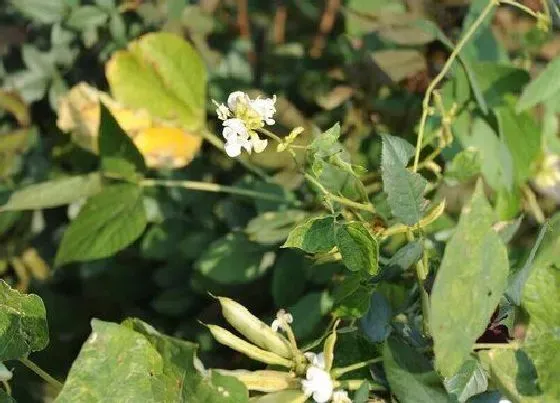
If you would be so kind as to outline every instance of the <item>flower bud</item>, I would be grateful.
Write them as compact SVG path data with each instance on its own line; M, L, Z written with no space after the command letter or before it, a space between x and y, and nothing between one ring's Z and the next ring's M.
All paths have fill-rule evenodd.
M300 383L293 373L270 370L251 371L243 370L236 370L232 371L224 370L218 370L221 374L234 377L244 383L248 390L264 392L275 392L288 389L296 389L299 387Z
M229 298L223 297L217 297L221 305L223 315L230 324L250 341L260 347L286 358L291 358L292 356L288 341L281 335L276 332L270 327L248 311L245 307Z
M249 343L223 328L215 325L206 325L215 339L219 342L247 356L252 359L268 364L284 366L288 368L292 368L292 362L274 353L263 350L254 345Z

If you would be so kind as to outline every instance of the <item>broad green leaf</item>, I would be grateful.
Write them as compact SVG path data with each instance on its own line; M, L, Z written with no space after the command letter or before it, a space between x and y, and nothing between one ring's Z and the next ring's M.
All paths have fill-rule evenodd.
M528 279L524 289L522 302L524 307L530 316L530 320L524 347L533 361L538 374L539 384L544 393L551 401L560 399L560 385L558 381L560 377L560 305L558 297L560 293L560 268L553 265L538 265L534 269Z
M434 348L436 367L446 377L453 376L460 368L471 353L474 342L484 331L506 287L509 270L507 251L498 235L492 228L494 214L484 195L482 184L479 180L469 205L464 208L454 234L446 247L442 263L437 273L431 296L431 331L434 341Z
M498 190L503 188L510 189L513 187L514 180L513 163L512 156L505 143L501 141L494 129L486 120L480 117L476 117L473 122L472 130L470 136L462 136L461 138L464 148L472 147L477 150L480 156L480 161L481 171L484 178L493 189Z
M385 193L387 193L389 205L394 216L400 221L407 225L412 226L419 222L423 216L425 211L425 203L423 195L427 182L420 174L411 172L406 169L406 165L412 154L413 147L402 139L392 136L386 135L382 135L382 159L381 163L383 184Z
M391 332L391 328L390 324L392 317L392 311L390 303L382 293L376 291L370 296L369 310L360 320L360 325L362 330L367 336L370 341L374 343L378 343L384 341Z
M202 275L211 279L216 282L224 284L242 284L250 282L263 276L272 265L274 261L275 256L273 252L266 252L263 247L251 242L242 233L231 233L212 243L196 263L196 268Z
M9 287L7 283L0 279L0 362L13 359L26 358L31 352L43 350L47 345L49 341L48 325L47 324L45 307L41 298L34 294L25 295Z
M147 222L141 188L131 184L119 184L106 187L103 191L89 199L75 220L71 222L65 232L55 259L55 265L59 266L74 261L85 261L108 257L125 248L137 239L145 229Z
M399 267L402 271L406 270L416 263L422 257L423 251L423 244L419 241L414 241L407 244L401 248L390 258L386 264L387 267L395 266Z
M308 213L298 210L286 210L284 211L267 211L249 221L245 230L249 239L254 242L261 244L275 244L286 240L294 225L308 217Z
M538 250L548 229L548 223L544 223L542 227L526 261L521 269L510 278L507 293L513 303L520 306L524 287L526 282L530 275L534 266L534 261Z
M494 63L490 62L478 62L473 64L473 69L478 78L479 85L488 106L492 108L502 105L504 102L504 97L509 94L516 95L520 93L523 87L530 79L529 75L526 71L507 64Z
M106 22L108 18L108 14L103 10L97 7L89 5L85 5L83 6L74 8L68 17L65 21L65 24L72 28L79 30L82 30L86 28L96 27L102 25Z
M414 348L394 337L390 337L385 344L383 355L384 367L391 391L399 400L402 403L449 403L447 395L440 382L439 378L426 358L421 354L416 352Z
M560 90L560 80L557 79L560 74L560 56L558 56L547 64L546 68L524 88L523 92L516 105L516 111L519 112L523 111L532 107L539 103L544 102L556 95Z
M324 316L330 313L333 303L332 299L326 290L325 292L313 292L308 294L303 297L296 303L286 310L293 315L293 320L292 327L297 339L303 339L310 336L321 322ZM301 281L296 279L293 281Z
M326 252L332 249L335 245L335 228L334 217L330 216L324 217L315 217L308 220L304 223L297 226L290 232L286 241L282 247L287 248L299 248L309 253Z
M306 283L305 278L307 266L304 256L296 251L286 250L278 259L275 265L272 280L272 294L276 306L280 308L293 305L304 292ZM296 281L293 279L299 279Z
M117 176L129 180L133 180L137 178L137 174L143 172L146 168L143 157L130 138L119 125L106 106L100 101L100 119L98 143L98 147L101 160L101 170L108 176L113 177Z
M61 21L65 16L67 9L67 0L9 0L12 5L16 8L24 15L38 22L46 24L52 24Z
M504 105L495 108L501 139L507 145L512 157L516 181L518 183L523 183L526 179L530 177L533 165L542 152L541 145L541 133L532 115L528 112L516 113L514 108L515 102L515 98L511 97L504 97Z
M77 359L73 364L63 389L55 401L59 403L80 401L84 403L104 401L108 399L112 401L157 403L158 402L199 402L209 403L217 401L240 403L248 401L248 392L239 381L211 372L207 375L200 372L195 363L197 346L188 342L162 335L149 326L137 320L129 320L121 325L93 319L92 324L92 333L83 346Z
M130 107L146 109L153 115L166 120L178 121L187 129L197 131L203 128L205 116L206 88L207 75L202 59L196 50L186 41L174 34L161 32L147 34L129 45L128 51L122 51L115 53L107 65L106 72L113 96L120 102Z
M0 211L32 210L56 207L74 202L98 193L102 187L101 178L98 173L86 174L88 175L73 176L28 186L11 194L5 199L0 194L0 201L5 200L4 204L0 205Z
M544 403L548 401L542 397L542 393L538 388L536 371L531 361L525 352L521 350L516 351L510 350L495 349L481 351L479 355L484 366L488 368L490 378L503 394L514 403Z
M336 226L335 233L335 242L342 257L342 261L346 267L352 271L359 271L365 274L376 275L378 271L378 267L379 247L377 239L374 238L366 227L361 222L348 222Z
M308 152L311 160L311 165L310 174L326 189L336 195L340 194L352 200L367 200L367 195L364 187L358 176L361 172L363 168L351 164L351 157L349 153L342 145L339 141L340 133L340 125L337 123L323 133L315 137L313 141L309 146Z
M466 182L481 172L481 168L480 153L476 150L467 149L460 152L454 157L450 164L447 165L445 169L445 179L449 181L462 183Z
M370 305L372 290L371 286L363 283L362 278L360 274L354 274L344 279L345 280L336 287L334 294L334 304L335 308L333 314L338 317L350 317L359 318L368 312Z
M474 359L469 359L462 365L458 372L451 377L444 379L444 383L445 389L461 403L473 396L483 392L488 388L488 382L487 375L478 360Z

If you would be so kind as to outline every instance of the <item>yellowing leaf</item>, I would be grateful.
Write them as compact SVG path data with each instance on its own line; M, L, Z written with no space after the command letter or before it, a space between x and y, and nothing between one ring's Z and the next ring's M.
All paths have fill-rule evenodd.
M125 132L129 135L145 158L147 165L151 167L181 167L187 165L193 158L201 147L202 138L175 126L154 117L145 109L132 109L117 102L107 94L97 90L85 83L80 83L71 89L67 95L60 101L57 125L61 130L72 133L74 140L81 146L97 153L97 139L99 127L100 111L100 101L105 104Z

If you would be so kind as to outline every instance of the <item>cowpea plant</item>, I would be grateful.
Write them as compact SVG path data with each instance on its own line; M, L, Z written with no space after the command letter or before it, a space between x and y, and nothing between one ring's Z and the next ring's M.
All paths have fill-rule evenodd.
M559 214L542 224L538 238L521 264L507 250L521 223L510 214L513 197L540 222L542 214L527 183L533 180L545 185L558 182L553 163L538 164L546 150L541 139L512 137L513 128L536 126L527 109L557 94L541 90L558 69L554 63L539 77L521 89L495 84L502 76L482 77L464 59L447 82L438 88L465 44L499 1L491 1L481 11L427 91L415 147L402 137L379 133L380 163L378 172L365 172L342 142L343 129L338 123L327 129L292 127L286 136L276 132L277 97L252 97L241 91L233 91L226 100L213 100L221 124L223 141L205 126L206 72L198 54L188 44L169 34L149 34L113 58L106 69L113 99L96 98L92 149L100 156L98 171L32 185L9 194L0 211L33 210L71 204L78 212L62 236L55 260L56 267L110 257L134 243L145 231L149 221L147 199L159 187L225 193L283 207L251 219L243 233L232 233L211 244L195 264L198 273L225 285L241 277L259 279L279 251L298 253L295 259L281 267L289 274L275 279L275 299L281 300L302 282L304 262L312 261L316 270L328 271L330 293L319 294L314 320L323 330L303 345L301 306L286 307L264 322L239 303L227 297L215 297L230 328L203 323L216 341L256 362L249 368L208 368L199 357L197 344L164 334L140 319L130 318L119 324L93 319L92 330L64 382L53 378L29 359L29 355L46 347L50 342L45 307L39 296L24 294L0 282L0 401L10 401L10 381L18 375L10 364L17 359L51 386L58 402L138 401L147 402L365 402L371 399L406 402L492 402L508 399L514 402L559 401L560 338L557 331L560 323ZM152 125L137 127L125 118L128 112L148 114L150 123L201 137L252 172L268 179L246 156L291 159L301 180L297 189L268 192L242 186L224 186L210 182L153 178L147 165L187 164L201 144L194 140L183 151L142 140ZM445 183L463 183L469 199L456 217L446 212ZM494 123L501 133L495 149L500 165L476 151L484 134L494 136ZM133 66L143 66L141 83L156 88L162 103L153 102L135 82L125 80ZM459 146L444 174L436 159L453 144L459 136ZM377 179L383 190L370 198L371 177ZM191 70L186 81L173 81L186 64ZM244 272L232 273L235 259L244 259ZM82 115L71 127L80 128L92 122ZM179 55L180 63L174 64L164 57L167 51ZM501 332L501 342L488 342L488 336ZM492 205L487 194L497 194ZM331 321L321 322L320 317L329 315Z

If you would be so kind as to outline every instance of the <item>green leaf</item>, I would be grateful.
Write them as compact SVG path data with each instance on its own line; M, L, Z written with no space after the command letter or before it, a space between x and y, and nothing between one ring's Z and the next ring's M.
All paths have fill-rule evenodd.
M508 189L512 189L514 181L513 164L511 153L505 143L500 140L492 126L484 119L480 117L476 117L473 122L472 132L470 136L462 136L461 138L464 148L472 147L477 150L480 155L481 172L484 178L493 189L498 190L503 188Z
M352 271L359 271L365 274L376 275L378 271L378 267L379 247L377 239L372 236L367 228L361 222L348 222L336 226L335 235L335 242L342 256L342 261L347 268Z
M560 335L558 331L560 323L560 304L558 300L560 293L560 269L552 265L538 265L533 270L526 284L523 294L523 305L530 316L530 320L524 347L534 363L538 374L539 384L544 393L551 401L560 399L560 385L558 381L560 377Z
M303 293L305 289L305 283L306 266L305 257L295 251L288 250L281 254L275 265L272 281L272 293L274 300L276 306L280 308L294 304ZM298 278L298 282L293 280Z
M290 232L295 225L308 217L308 213L298 210L284 210L282 211L268 211L252 219L247 225L245 229L248 237L251 241L263 244L275 244L286 240Z
M392 308L388 300L382 293L376 291L370 296L369 311L361 318L360 323L362 330L371 342L376 343L382 342L387 338L391 331Z
M136 147L131 139L118 124L116 120L111 114L107 107L101 101L100 106L100 120L98 144L99 152L101 159L101 169L107 176L114 177L120 177L132 181L137 179L137 174L143 172L146 168L143 156Z
M524 88L523 92L516 105L516 111L519 112L523 111L532 107L539 103L544 102L556 95L560 90L560 80L557 79L560 75L560 56L556 56L551 62L549 62L544 70Z
M103 10L97 7L89 5L74 8L65 22L68 26L77 30L82 30L87 27L89 28L103 25L107 21L108 17L107 13Z
M5 389L0 389L0 403L16 403L16 401L3 390Z
M412 226L419 222L423 216L425 209L425 202L423 196L427 182L420 174L411 172L406 169L406 165L413 153L413 149L411 145L404 140L393 136L386 135L382 135L382 158L381 165L384 190L387 194L390 207L393 214L397 219L407 225Z
M212 243L196 263L196 268L200 273L216 282L224 284L242 284L250 282L263 276L274 262L274 252L265 252L262 246L252 243L242 233L231 233Z
M362 277L358 274L354 274L346 278L338 285L334 293L334 305L335 307L333 315L337 317L349 317L360 318L367 312L370 307L370 303L372 291L372 287L362 283Z
M483 191L482 182L479 181L469 204L464 208L454 234L446 247L442 263L437 273L431 296L431 329L433 338L436 367L446 377L453 376L460 368L471 353L474 342L484 331L506 287L509 268L506 248L492 226L495 217Z
M531 361L525 352L521 350L514 351L510 350L495 349L482 351L479 354L481 360L488 369L491 380L500 390L504 395L514 403L543 403L547 401L543 399L542 392L538 389L536 371Z
M24 15L38 22L46 24L52 24L61 21L66 13L67 7L66 0L10 0L10 3Z
M385 344L383 355L384 367L391 391L398 399L402 403L449 403L448 397L440 383L439 378L426 358L407 344L394 337L390 337Z
M102 187L101 178L98 173L86 174L88 175L73 176L28 186L16 192L9 194L4 204L0 205L0 211L32 210L56 207L74 202L98 193ZM3 200L1 194L0 200Z
M464 362L458 372L451 377L445 379L444 382L445 389L461 403L466 401L471 397L487 390L488 386L488 382L487 375L479 362L473 358Z
M538 250L549 227L549 223L544 223L540 230L536 241L531 250L529 255L522 268L510 278L507 293L513 303L520 306L523 291L525 284L531 273L534 266L534 261Z
M104 258L112 255L128 246L140 236L146 227L147 223L141 188L131 184L118 184L107 187L100 193L90 198L80 212L78 216L69 226L65 232L55 259L55 265L59 266L74 261L84 261Z
M309 253L326 252L332 249L335 245L334 217L330 216L323 217L315 217L308 220L304 223L296 227L290 232L286 241L282 246L285 248L299 248Z
M296 338L303 339L310 336L321 322L323 317L330 313L333 304L332 299L326 291L324 292L313 292L308 294L301 298L298 302L287 309L293 316L293 322L292 327ZM299 281L299 279L295 279L294 281Z
M113 95L117 100L130 107L146 109L153 115L166 120L179 121L185 128L195 131L202 129L205 123L205 109L207 73L203 62L197 51L186 41L177 35L161 32L147 34L129 45L128 51L119 52L115 53L108 63L106 69L107 78Z
M47 345L49 341L49 335L45 308L42 299L34 294L25 295L11 288L5 281L0 279L0 362L13 359L26 358L31 352L43 350Z
M531 175L533 165L542 152L541 145L541 133L532 115L528 112L516 113L514 108L515 104L515 98L511 97L504 97L504 105L495 108L496 115L498 120L498 125L501 139L508 147L511 154L517 183L524 183Z
M78 357L73 364L65 384L56 401L60 403L80 401L86 403L106 400L108 395L114 401L134 401L151 403L162 402L199 402L209 403L218 401L238 403L248 402L248 393L243 384L235 379L221 375L211 371L207 374L200 372L195 362L197 346L191 343L160 334L150 326L138 320L128 320L121 325L101 321L94 319L92 323L92 333L82 348Z
M478 81L484 97L489 107L493 108L504 104L504 98L509 94L516 95L520 93L523 87L530 79L529 74L524 70L516 68L511 65L487 62L478 62L473 64L473 69L478 78Z
M476 150L468 149L460 152L455 156L450 164L446 166L445 173L445 179L449 181L462 183L466 182L481 172L481 168L480 153Z

